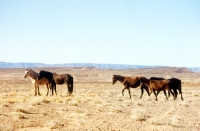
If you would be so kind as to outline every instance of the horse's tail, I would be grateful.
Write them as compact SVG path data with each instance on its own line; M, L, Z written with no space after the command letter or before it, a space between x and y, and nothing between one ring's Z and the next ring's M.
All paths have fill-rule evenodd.
M70 74L69 76L69 82L70 86L69 84L68 89L69 94L70 96L73 92L73 78Z

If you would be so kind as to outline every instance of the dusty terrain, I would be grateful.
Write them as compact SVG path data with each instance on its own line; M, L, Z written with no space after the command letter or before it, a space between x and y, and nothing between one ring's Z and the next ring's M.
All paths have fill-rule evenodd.
M105 131L128 131L132 130L153 131L187 131L189 130L196 131L200 130L200 73L191 72L183 68L168 68L146 69L118 70L102 70L94 68L33 68L33 70L37 72L41 69L59 73L70 73L74 78L74 91L72 97L66 97L67 89L66 85L57 85L57 96L46 96L46 86L40 86L41 96L34 96L34 89L32 84L30 78L23 78L25 69L0 69L0 89L1 93L0 100L0 131L23 131L27 130L40 131L76 130ZM121 93L123 86L119 81L114 85L111 84L113 74L117 74L129 76L144 76L148 77L155 76L167 78L176 77L182 80L182 88L184 101L181 101L180 94L175 102L171 96L167 101L163 93L160 93L158 97L158 101L155 101L155 97L153 94L149 97L145 91L143 97L144 98L140 99L140 88L131 89L132 99L129 99L128 91L126 89L123 97Z

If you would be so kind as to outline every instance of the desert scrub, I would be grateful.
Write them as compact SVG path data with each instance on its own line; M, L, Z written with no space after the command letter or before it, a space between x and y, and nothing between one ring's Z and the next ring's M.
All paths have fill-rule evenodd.
M140 121L145 121L147 118L146 114L146 110L143 108L134 108L136 109L132 109L130 113L130 117L135 120Z
M32 106L41 104L43 102L44 98L43 96L35 96L37 97L33 97L29 100L29 104L32 105Z

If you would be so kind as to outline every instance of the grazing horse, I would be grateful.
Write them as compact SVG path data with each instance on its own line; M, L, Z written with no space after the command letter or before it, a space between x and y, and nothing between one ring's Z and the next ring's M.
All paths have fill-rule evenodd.
M39 72L38 80L39 79L41 79L43 77L47 78L50 83L52 83L56 90L56 84L65 84L63 83L67 84L68 88L68 95L70 96L73 92L73 77L71 75L67 74L58 74L42 70ZM52 92L53 94L53 91Z
M38 95L41 95L39 89L39 85L44 85L45 84L47 88L47 92L46 97L48 95L49 91L49 82L46 78L42 78L39 80L37 80L37 77L40 75L38 73L34 71L30 68L29 68L25 71L24 78L30 77L31 78L31 82L32 82L35 88L35 97L38 93Z
M183 100L181 88L181 80L176 78L167 79L170 81L170 89L174 89L173 90L175 96L175 100L177 97L177 93L178 95L177 89L179 92L180 95L181 93L181 99ZM158 77L151 77L150 80L164 80L164 78ZM168 98L170 96L170 92L168 92ZM165 89L164 91L165 96L166 94ZM159 93L160 92L157 92L157 96Z
M170 86L170 81L168 80L151 80L144 77L143 77L140 79L142 83L149 87L150 91L150 94L153 92L156 98L156 102L157 100L157 95L155 91L161 91L168 90L174 97L174 101L175 99L175 97L173 92L171 91Z
M124 86L124 88L122 90L122 94L124 97L124 90L127 89L128 89L129 95L131 100L131 96L130 87L132 88L136 88L139 87L141 82L140 83L140 79L143 77L132 77L117 75L113 75L113 79L112 83L113 85L117 82L115 81L120 81ZM140 98L141 100L144 91L143 90L144 88L147 92L149 96L150 95L148 87L143 84L141 86L141 94Z

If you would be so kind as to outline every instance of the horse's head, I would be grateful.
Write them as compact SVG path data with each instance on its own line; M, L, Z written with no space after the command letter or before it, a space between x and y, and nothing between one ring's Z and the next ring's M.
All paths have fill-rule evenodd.
M24 78L28 77L29 75L28 74L31 69L32 68L27 68L29 69L26 69L24 76Z
M117 79L115 76L116 75L113 75L112 82L113 85L116 83Z
M40 70L39 74L38 75L37 80L39 80L43 77L45 76L45 71L44 70Z

